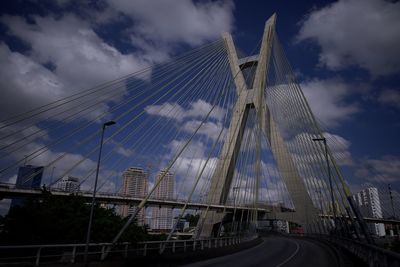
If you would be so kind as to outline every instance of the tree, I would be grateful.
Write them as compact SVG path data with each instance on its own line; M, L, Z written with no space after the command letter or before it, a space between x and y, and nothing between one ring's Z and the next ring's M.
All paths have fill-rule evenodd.
M5 217L3 230L0 234L0 242L4 244L34 244L57 243L81 243L85 242L90 207L83 198L73 195L67 198L64 197L54 196L47 192L45 192L42 200L31 199L26 201L25 205L21 207L13 207ZM91 242L110 242L118 231L122 227L126 220L115 214L113 210L102 208L97 204L95 207L93 224L91 238ZM121 238L121 241L135 242L146 240L147 236L147 232L145 228L139 226L134 221Z
M200 217L200 215L198 214L195 215L191 214L186 214L184 218L185 220L189 222L189 226L191 227L195 227L196 226L198 221Z

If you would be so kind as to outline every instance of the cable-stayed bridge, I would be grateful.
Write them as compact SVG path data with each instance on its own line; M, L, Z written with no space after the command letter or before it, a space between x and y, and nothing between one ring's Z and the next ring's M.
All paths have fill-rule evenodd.
M87 90L81 91L59 100L1 121L0 174L3 183L17 179L17 189L0 188L1 197L16 195L35 195L39 190L18 188L18 181L23 185L31 184L39 176L50 191L66 176L79 177L83 191L96 192L98 200L122 202L129 200L135 206L124 226L102 253L103 260L118 243L121 236L142 210L148 206L175 206L176 223L169 230L166 242L170 241L179 221L186 214L200 209L200 218L193 236L194 241L221 235L222 224L229 225L232 234L256 233L261 219L287 221L295 224L308 234L341 235L373 245L374 241L370 227L366 223L368 216L362 214L357 199L352 194L341 169L349 156L339 148L344 147L339 139L324 133L311 110L289 63L275 30L276 18L274 14L266 23L262 38L248 57L237 50L229 33L224 34L222 39L198 48L168 61ZM121 180L124 171L132 166L141 167L146 176L145 189L142 196L122 197L116 193L121 192L125 186ZM374 222L385 221L382 214L392 214L394 224L396 208L391 194L392 210L381 204L381 217L371 218ZM31 173L16 175L16 168L28 164L45 167ZM373 187L382 191L382 184ZM281 212L282 207L291 212ZM161 252L167 247L160 245ZM53 189L53 194L62 194ZM171 185L175 190L168 192Z

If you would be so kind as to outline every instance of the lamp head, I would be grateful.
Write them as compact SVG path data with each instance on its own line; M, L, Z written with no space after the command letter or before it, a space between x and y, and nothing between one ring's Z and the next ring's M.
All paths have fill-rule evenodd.
M109 121L103 124L104 127L110 126L116 124L116 122L114 121Z

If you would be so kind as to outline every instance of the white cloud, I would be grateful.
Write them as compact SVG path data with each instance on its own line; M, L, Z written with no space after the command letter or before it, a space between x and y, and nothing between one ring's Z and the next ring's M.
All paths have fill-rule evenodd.
M197 134L204 135L211 138L211 139L215 141L218 137L220 134L222 127L223 127L221 123L216 123L209 121L203 123L197 132ZM202 122L203 121L195 120L190 120L192 121L188 121L183 125L182 129L187 132L192 133L199 127ZM220 142L223 137L221 133L220 140Z
M400 157L396 156L386 155L381 158L377 159L367 159L362 162L362 166L356 171L356 175L359 177L372 182L385 183L399 181L400 177L399 175L400 171Z
M214 171L215 166L218 159L216 158L210 158L207 162L207 158L195 157L196 158L180 157L175 165L173 169L175 174L180 178L177 183L177 195L181 198L186 196L187 197L190 191L191 191L198 176L204 167L203 172L195 189L194 198L199 196L199 194L204 187L211 178ZM206 188L206 192L209 190ZM203 165L207 163L206 166Z
M319 58L320 63L334 70L342 69L352 65L356 65L367 70L373 75L385 75L394 74L400 71L400 32L400 3L396 2L377 0L339 0L320 9L312 10L310 14L300 23L301 28L296 38L297 41L312 40L316 42L321 48L321 52Z
M392 106L392 107L400 109L400 92L395 90L390 89L386 89L381 92L378 98L378 102L386 106Z
M194 46L218 38L222 32L231 30L233 26L233 3L229 1L219 1L195 3L191 1L176 1L169 3L162 1L113 1L98 9L92 9L87 5L81 5L82 10L87 16L79 17L67 12L60 16L30 16L32 23L28 23L23 17L6 15L0 16L0 22L8 28L8 34L15 36L27 44L30 50L22 53L9 48L8 44L0 43L0 61L3 66L9 66L0 70L1 85L3 94L0 104L3 117L7 117L59 99L79 90L86 89L136 71L152 64L168 60L177 46L187 44ZM112 40L102 40L95 31L93 27L121 20L121 15L134 22L116 38L132 46L131 53L124 54L111 45ZM108 108L106 104L101 104L98 109L105 112ZM61 9L68 5L68 1L63 1L59 3ZM92 118L100 112L96 110L88 118Z
M294 139L287 143L293 159L296 164L301 176L304 178L309 178L311 174L317 178L320 174L314 172L318 170L321 165L325 167L325 154L323 145L319 146L311 139L318 138L315 134L302 133L297 135ZM351 143L341 136L329 133L322 133L327 140L327 144L337 164L344 166L349 166L354 164L350 150L349 151Z
M349 119L360 111L359 105L356 103L347 101L347 98L351 95L359 91L360 90L351 84L348 84L339 79L329 79L325 80L313 79L313 80L302 82L301 87L314 115L329 127L333 127L337 126L342 122Z
M179 121L183 120L184 113L184 109L177 103L167 103L169 102L158 105L150 105L146 107L145 106L145 110L148 114L153 115L155 115L167 118L175 119Z
M234 6L232 1L209 1L199 2L180 0L171 2L159 0L154 1L140 0L130 1L122 0L110 1L110 7L130 17L134 21L134 25L130 30L133 36L138 37L142 40L150 40L154 42L172 43L183 42L193 46L202 44L206 41L212 40L218 38L222 32L232 30L233 26L233 17L232 15Z
M112 140L108 143L111 145L112 145L115 152L116 153L121 155L125 157L129 157L133 155L134 154L134 150L130 148L125 147L123 143L120 143Z
M213 105L201 99L198 99L197 101L190 103L190 107L185 113L185 117L205 117L210 111L213 107ZM217 120L220 121L222 120L225 114L225 110L222 108L216 105L213 110L210 114L209 117Z
M206 149L206 147L204 143L198 140L192 140L187 146L183 152L181 156L189 158L193 157L193 156L201 158L205 157ZM170 152L167 156L168 159L172 159L184 146L186 144L187 140L173 140L167 145L168 147Z
M134 152L132 149L124 148L123 146L119 145L118 145L115 150L115 152L125 157L127 157L131 156Z
M31 46L31 51L26 55L16 52L11 52L7 45L1 43L0 50L0 62L10 67L0 69L1 85L5 94L2 100L2 108L7 114L18 113L56 100L83 89L87 89L103 82L108 81L140 69L150 63L136 55L122 55L118 50L104 42L92 29L90 24L72 15L68 15L58 18L33 16L34 24L28 24L22 17L4 15L0 18L1 22L7 26L10 34L19 38ZM50 70L43 66L50 63L55 69ZM99 109L106 108L100 105ZM125 92L121 89L121 95Z
M343 137L335 134L327 133L329 132L324 132L323 134L324 136L327 140L328 147L329 147L335 159L339 165L346 166L353 165L353 160L350 151L351 142Z
M12 52L6 44L0 44L0 64L3 66L8 66L0 69L0 76L2 92L2 96L0 99L0 103L3 119L13 114L22 112L55 100L62 97L64 95L63 86L56 75L31 59L17 52Z
M194 118L204 118L210 112L213 107L213 105L199 98L197 101L191 102L187 108L182 107L179 103L171 103L167 102L160 105L150 105L145 107L145 111L149 114L173 119L180 122L185 119ZM225 114L225 110L221 107L215 106L209 116L210 119L214 119L220 121L222 120Z

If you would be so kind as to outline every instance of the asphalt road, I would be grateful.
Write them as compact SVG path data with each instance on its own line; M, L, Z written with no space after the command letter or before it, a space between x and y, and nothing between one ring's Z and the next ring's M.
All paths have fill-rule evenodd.
M325 245L315 241L282 237L270 237L262 239L265 241L264 242L252 248L240 252L225 256L198 262L187 265L188 266L226 266L230 267L243 266L269 266L273 267L310 266L314 267L318 266L329 267L338 267L339 265L338 261L333 251Z

